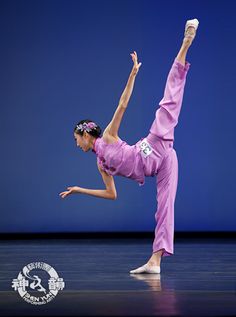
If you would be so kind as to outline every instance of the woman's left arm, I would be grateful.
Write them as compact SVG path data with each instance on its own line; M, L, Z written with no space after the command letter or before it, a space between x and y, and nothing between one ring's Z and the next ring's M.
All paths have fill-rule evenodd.
M90 195L101 198L109 199L114 200L116 199L116 195L112 192L106 189L102 190L98 189L91 189L83 188L78 186L74 186L72 187L67 187L67 191L61 192L59 195L63 198L67 197L68 195L75 194L85 194Z
M114 180L113 176L108 174L104 171L101 168L97 162L97 165L98 169L102 176L106 189L102 190L98 189L91 189L83 188L78 186L68 187L66 191L60 193L61 198L65 198L67 196L71 194L85 194L107 199L116 200L117 198L117 194Z

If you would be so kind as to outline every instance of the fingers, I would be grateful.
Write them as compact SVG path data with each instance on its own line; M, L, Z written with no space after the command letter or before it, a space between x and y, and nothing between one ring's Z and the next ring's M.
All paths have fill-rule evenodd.
M138 56L137 58L137 54L136 51L132 51L134 52L129 55L131 55L133 59L137 60Z
M62 192L58 195L62 196L60 197L63 198L70 194L70 191L66 191Z
M67 191L62 192L58 195L62 196L60 197L63 198L67 196L72 193L73 189L73 187L67 187Z
M61 197L62 198L66 197L67 193L66 195L66 192L62 192L59 194Z
M134 52L130 54L132 56L132 60L133 60L135 66L138 68L140 67L142 63L139 63L138 65L137 59L138 61L138 57L136 51L132 51Z
M131 53L130 55L131 55L133 61L135 62L136 59L135 58L134 54Z

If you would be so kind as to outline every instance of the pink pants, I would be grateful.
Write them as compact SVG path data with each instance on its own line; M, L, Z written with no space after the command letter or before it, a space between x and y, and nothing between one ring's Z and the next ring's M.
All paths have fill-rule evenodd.
M157 147L165 148L165 154L158 170L156 179L157 185L157 210L155 214L155 218L157 223L155 230L155 237L153 243L153 253L163 249L162 256L171 256L174 252L174 206L177 188L178 178L178 162L176 152L173 147L174 137L174 129L177 124L182 104L185 82L190 63L185 62L185 66L175 59L170 70L168 75L163 98L159 103L160 107L157 109L155 119L153 122L147 139L156 138Z

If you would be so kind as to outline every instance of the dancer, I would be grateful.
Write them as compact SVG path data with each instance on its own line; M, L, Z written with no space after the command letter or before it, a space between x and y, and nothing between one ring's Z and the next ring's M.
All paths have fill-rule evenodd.
M173 63L168 75L163 98L158 105L160 106L156 111L155 118L146 137L142 138L134 145L129 145L117 135L123 116L128 104L133 88L135 79L141 65L138 61L137 53L135 51L131 55L134 64L116 110L111 121L106 128L101 137L101 128L92 120L81 120L74 129L74 136L77 144L85 153L91 150L97 155L97 165L107 189L103 190L98 190L88 189L76 186L68 187L66 191L59 193L62 198L74 193L82 193L108 199L117 199L117 194L113 176L117 175L129 178L138 182L140 186L145 184L145 177L152 176L156 176L157 194L157 210L155 214L156 223L155 236L152 247L153 251L151 256L145 264L129 272L132 273L160 273L160 269L161 257L173 255L174 251L174 205L176 194L178 178L178 162L176 152L173 147L174 141L174 129L177 124L182 104L183 97L186 78L190 65L186 60L186 54L196 35L197 28L199 23L197 19L194 19L186 21L183 41L180 49Z

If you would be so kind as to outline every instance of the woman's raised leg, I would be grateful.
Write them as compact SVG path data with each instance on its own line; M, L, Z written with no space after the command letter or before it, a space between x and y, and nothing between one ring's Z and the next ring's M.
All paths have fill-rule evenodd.
M176 57L176 61L177 60L185 67L186 59L187 52L192 43L192 42L196 35L196 30L193 26L189 26L186 31L185 34L182 44L182 45Z
M190 26L186 30L184 38L178 53L173 63L168 75L165 88L163 97L159 104L159 107L156 112L155 118L150 129L150 133L154 134L159 138L163 138L174 139L174 127L177 125L182 103L187 73L191 64L186 61L186 56L189 48L196 34L196 31L194 27Z

